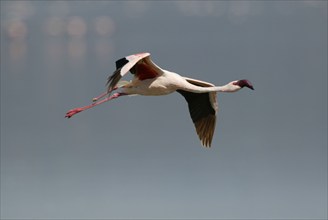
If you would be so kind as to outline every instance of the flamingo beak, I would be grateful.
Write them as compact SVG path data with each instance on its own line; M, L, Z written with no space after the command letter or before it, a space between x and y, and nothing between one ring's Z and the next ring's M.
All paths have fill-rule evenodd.
M240 79L237 83L237 86L238 84L241 88L245 87L248 87L249 89L254 90L254 88L252 84L249 80L245 79L241 80Z

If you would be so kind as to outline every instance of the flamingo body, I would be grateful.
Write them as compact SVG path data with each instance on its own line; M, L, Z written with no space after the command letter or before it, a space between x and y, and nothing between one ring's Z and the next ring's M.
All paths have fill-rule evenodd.
M84 110L124 95L136 95L153 96L166 95L176 91L184 97L188 104L189 112L199 137L203 146L210 147L214 133L216 122L216 118L218 110L218 104L216 96L216 92L235 92L244 87L254 89L251 83L247 80L235 80L223 86L216 86L210 83L198 80L180 76L179 74L165 70L156 65L150 58L150 53L139 53L122 58L116 61L116 69L112 75L107 79L107 92L94 99L94 103L85 107L73 109L68 112L65 117L70 118L75 114ZM129 82L119 80L130 71L134 76L133 80ZM97 100L109 94L116 89L121 89L123 92L116 93L100 101Z

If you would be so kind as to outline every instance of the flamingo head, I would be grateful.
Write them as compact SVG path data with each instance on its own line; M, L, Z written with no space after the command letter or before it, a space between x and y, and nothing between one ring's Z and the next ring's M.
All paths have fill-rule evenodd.
M245 79L240 80L234 81L233 80L232 85L239 87L240 89L244 87L248 87L249 89L254 90L254 88L252 84L249 80Z

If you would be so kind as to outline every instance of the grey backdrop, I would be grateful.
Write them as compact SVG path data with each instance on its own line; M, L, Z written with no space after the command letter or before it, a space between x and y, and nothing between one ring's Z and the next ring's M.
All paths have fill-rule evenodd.
M80 1L59 2L37 1L1 1L1 218L65 219L126 218L240 218L327 219L327 1L210 1L206 2L166 1L155 2L147 1ZM246 78L253 82L255 91L245 89L233 94L219 94L219 118L211 150L202 148L196 134L183 97L177 94L159 97L124 97L80 114L67 121L64 117L66 110L90 103L91 99L105 90L106 77L115 69L114 60L127 55L145 51L151 52L153 61L162 67L186 76L222 85L232 80Z

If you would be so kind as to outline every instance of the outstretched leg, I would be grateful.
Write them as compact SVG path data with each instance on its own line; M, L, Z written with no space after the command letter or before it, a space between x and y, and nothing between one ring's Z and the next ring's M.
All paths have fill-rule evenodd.
M71 110L66 113L65 118L69 118L73 116L78 113L90 108L92 108L105 102L109 101L113 99L115 99L121 96L127 95L129 94L121 93L114 93L114 94L100 101L97 101L98 99L103 97L105 95L103 94L99 96L100 97L95 98L93 103L90 105L89 105L82 107L76 108Z
M92 99L93 102L96 102L100 99L106 96L107 94L108 96L108 92L105 92L100 95Z

